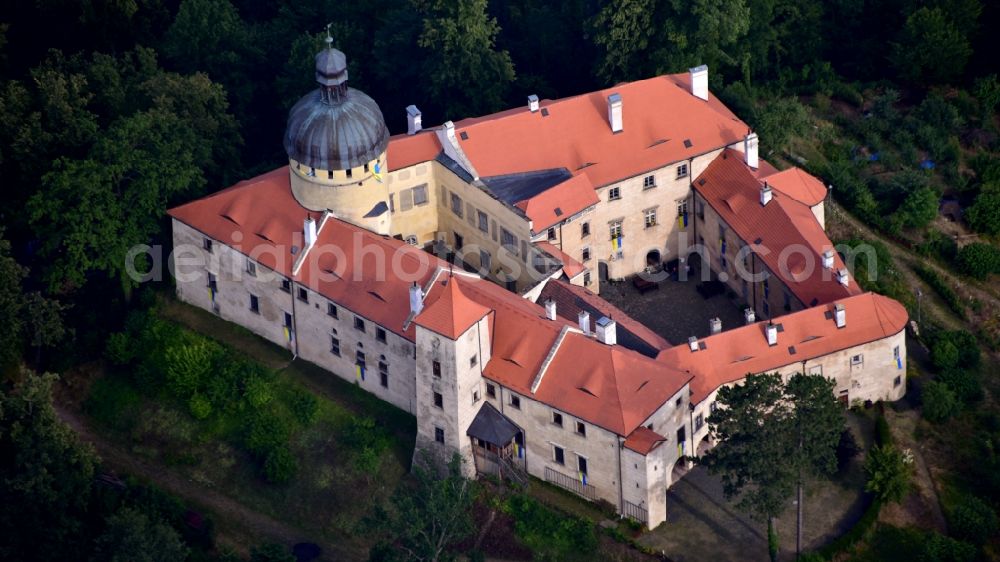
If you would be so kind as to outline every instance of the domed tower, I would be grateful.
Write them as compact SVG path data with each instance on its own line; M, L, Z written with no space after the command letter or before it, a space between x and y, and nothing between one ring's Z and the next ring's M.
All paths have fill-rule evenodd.
M330 210L337 217L380 234L388 234L391 226L386 171L386 152L389 134L378 105L365 93L347 86L348 73L345 54L332 47L332 38L328 35L326 48L315 56L315 75L320 87L298 101L290 112L283 145L289 158L292 193L302 206L315 211Z

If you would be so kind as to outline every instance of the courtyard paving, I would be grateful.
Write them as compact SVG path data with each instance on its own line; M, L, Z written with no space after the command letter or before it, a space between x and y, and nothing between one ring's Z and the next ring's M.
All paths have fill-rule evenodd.
M659 282L659 289L640 294L629 279L620 282L604 283L601 287L601 296L632 317L659 334L672 344L678 345L686 343L690 336L704 337L710 333L709 320L715 316L721 319L724 331L744 324L743 308L735 303L725 294L719 295L706 299L696 291L697 275L693 275L687 281L665 280Z

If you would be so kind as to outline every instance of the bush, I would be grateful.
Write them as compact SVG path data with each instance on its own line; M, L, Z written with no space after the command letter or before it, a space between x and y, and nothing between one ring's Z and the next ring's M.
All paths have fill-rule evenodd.
M317 418L319 411L319 402L315 395L304 389L300 388L296 388L290 400L289 406L293 415L298 422L304 426L312 424Z
M950 236L946 235L934 229L928 231L925 241L916 248L919 253L924 256L935 257L947 263L951 263L956 259L958 248L956 241Z
M291 430L287 422L271 411L265 410L255 410L250 416L246 431L245 444L247 450L259 456L264 457L273 450L286 445L290 438Z
M927 283L945 302L949 309L961 318L965 319L965 307L961 300L955 292L940 276L936 271L926 266L917 264L914 269L917 275Z
M973 545L944 536L938 533L925 531L914 528L900 528L889 526L881 526L872 538L865 560L876 560L880 562L972 562L976 557L976 549Z
M138 412L141 399L137 390L125 379L113 376L106 376L94 382L83 406L85 412L100 423L109 427L120 430L126 430L130 429Z
M958 365L959 359L959 351L950 340L942 338L935 342L931 349L931 356L933 365L940 370L953 369Z
M112 365L119 366L123 366L132 362L136 357L137 350L131 337L127 332L116 332L110 334L106 343L105 353L105 357Z
M953 368L944 371L938 375L937 379L948 387L953 392L960 402L967 405L982 400L984 396L981 377L977 371L969 370L958 368Z
M197 394L192 395L188 402L188 408L191 415L197 419L202 420L208 418L211 414L212 410L212 406L209 400L205 396L195 393Z
M998 520L996 514L990 505L977 497L970 495L964 495L949 516L949 528L957 538L976 544L984 544L998 529Z
M908 491L910 484L912 459L892 445L874 445L869 453L864 466L868 479L865 490L874 494L878 502L884 503L897 502L901 501Z
M958 360L956 365L961 368L974 369L979 367L981 360L981 356L979 346L975 336L970 332L963 330L937 332L935 335L932 346L941 341L949 341L958 351Z
M264 475L269 482L276 484L283 484L289 482L294 476L297 470L297 461L287 446L280 446L271 450L266 456L264 466Z
M1000 273L1000 249L990 244L982 242L976 242L960 248L957 257L959 269L965 274L978 279L984 279L994 273Z
M537 558L547 560L565 560L577 558L583 553L594 552L599 544L592 523L579 518L558 513L544 506L532 498L521 495L516 495L509 498L504 509L515 519L515 532L524 544L534 552Z
M222 354L222 350L218 345L199 336L188 335L188 341L180 345L167 348L164 355L165 359L164 367L168 386L173 393L180 398L187 399L206 384L216 359Z
M923 406L923 417L929 421L937 423L945 421L958 413L961 406L955 394L946 384L936 381L930 381L924 386L922 398Z
M1000 234L1000 185L991 185L983 187L970 208L966 211L966 218L972 228L978 232L989 234Z

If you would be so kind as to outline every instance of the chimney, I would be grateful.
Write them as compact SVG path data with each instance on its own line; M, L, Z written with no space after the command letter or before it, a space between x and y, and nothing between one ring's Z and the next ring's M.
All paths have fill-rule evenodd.
M444 122L443 126L446 136L453 146L457 146L457 141L455 131L454 124L451 120Z
M749 325L755 323L756 319L754 310L751 308L746 308L744 312L745 324Z
M716 317L710 319L709 324L710 322L710 334L719 334L722 330L722 323L720 318Z
M422 129L421 114L420 110L414 105L410 105L406 108L408 128L408 134L412 135L418 132Z
M692 352L694 352L698 351L699 346L698 344L698 340L695 336L691 336L688 340L689 347Z
M417 316L423 310L423 294L421 289L415 281L409 289L410 312L413 317Z
M317 231L316 222L311 217L307 217L304 222L304 242L306 248L310 248L315 244L317 237Z
M846 327L846 313L845 306L840 303L836 303L834 309L834 318L838 329Z
M769 346L773 346L777 345L777 341L778 335L777 326L771 323L768 323L765 328L766 328L766 335L767 341Z
M609 345L616 345L616 322L608 317L601 317L596 323L596 331L597 339L603 343Z
M580 311L578 314L578 323L581 331L586 335L590 335L590 315L588 311Z
M528 106L529 110L533 113L539 111L539 99L537 95L533 94L528 96Z
M702 65L697 67L689 69L691 84L691 91L692 95L706 101L708 100L708 69L707 65Z
M622 115L623 111L622 104L622 97L617 93L613 93L607 97L608 109L608 117L610 126L613 133L620 133L623 129L623 119Z
M547 299L544 304L546 313L547 320L555 321L557 318L556 302L551 299Z
M771 201L773 194L771 187L765 182L760 192L760 201L762 206L765 206Z
M832 270L834 265L834 254L833 250L827 249L822 255L822 267L825 269Z
M755 169L757 169L759 165L758 148L758 135L754 132L749 132L746 136L744 142L744 147L745 161L748 167Z
M842 267L837 273L837 279L839 283L846 287L849 285L848 269Z

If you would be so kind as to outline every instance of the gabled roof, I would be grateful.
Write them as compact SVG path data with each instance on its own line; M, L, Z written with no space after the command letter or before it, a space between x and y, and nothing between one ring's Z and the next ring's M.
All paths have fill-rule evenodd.
M490 115L461 120L455 123L459 145L482 177L486 177L564 167L575 175L585 174L594 186L600 187L647 171L737 142L747 133L748 127L711 94L706 102L690 94L690 74L684 73L619 84L613 87L569 98L541 101L539 111L531 112L526 105ZM623 104L623 131L613 135L607 119L607 97L613 93L620 94Z
M797 167L792 168L761 177L773 188L810 207L822 203L827 194L827 189L820 180Z
M428 292L429 302L421 313L415 317L414 322L418 325L454 340L464 333L490 312L488 308L466 296L461 289L455 277L449 275L437 280ZM436 299L431 297L431 293L437 293Z
M467 429L467 435L484 441L498 447L503 447L510 444L518 432L520 432L520 428L488 402L485 402Z
M389 171L396 171L423 162L434 160L442 150L436 134L431 130L424 130L413 135L401 134L390 137L386 157Z
M684 344L659 353L658 360L677 368L689 370L696 375L691 385L691 403L698 403L722 385L740 380L749 373L763 373L794 363L798 363L898 334L905 326L908 320L907 310L897 301L875 293L865 293L837 300L845 307L846 327L838 329L833 314L833 304L814 307L788 314L772 321L781 327L776 346L768 346L765 333L766 321L729 330L702 339L705 348L693 352Z
M805 306L827 303L837 299L862 293L856 281L849 276L848 287L841 285L836 278L836 271L846 266L834 251L834 269L825 271L822 266L822 252L833 249L832 243L808 206L779 191L772 190L772 200L766 205L760 204L760 191L763 184L745 164L741 153L726 148L693 183L694 188L745 243L760 245L760 250L755 252L773 274L777 276Z
M650 357L655 357L659 351L671 346L670 342L607 301L585 288L560 280L549 280L540 292L537 302L543 303L548 299L555 301L558 315L572 322L577 322L579 313L583 311L589 312L592 327L602 316L615 320L617 327L617 340L618 344Z
M623 443L625 447L645 456L659 445L667 440L667 438L644 426L638 426L627 438Z
M516 202L515 206L522 210L532 222L532 231L536 233L541 232L558 223L598 203L598 198L593 186L586 175L578 175L560 183L529 198Z
M563 271L568 279L572 279L587 269L586 267L578 261L561 250L554 245L546 241L533 243L535 246L552 256L562 263Z

